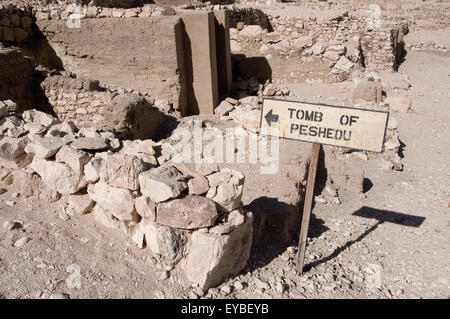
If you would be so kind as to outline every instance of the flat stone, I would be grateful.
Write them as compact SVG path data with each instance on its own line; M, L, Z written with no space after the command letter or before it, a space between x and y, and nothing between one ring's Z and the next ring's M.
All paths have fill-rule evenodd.
M44 112L33 109L31 110L23 111L22 116L25 122L30 123L30 122L36 124L41 125L45 127L49 127L50 126L56 122L56 118Z
M71 144L71 147L75 149L84 150L103 150L107 148L108 146L105 139L101 137L97 138L83 137L75 139Z
M178 199L163 203L160 203L157 208L157 222L160 224L176 228L189 229L194 229L212 226L218 218L218 215L215 203L211 200L204 197L193 195L189 195L184 198Z
M57 153L60 148L68 143L68 141L60 137L45 137L43 138L35 138L32 143L28 144L26 148L25 147L25 152L29 153L33 153L35 157L43 159L47 159Z
M208 192L209 188L209 185L208 180L202 175L198 174L188 181L188 184L189 194L198 195L202 195Z

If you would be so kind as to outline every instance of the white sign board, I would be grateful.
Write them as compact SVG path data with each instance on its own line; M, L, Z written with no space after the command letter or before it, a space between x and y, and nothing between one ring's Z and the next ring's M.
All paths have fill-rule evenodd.
M338 106L292 101L272 99L265 98L263 102L260 127L267 130L267 135L273 135L285 138L323 144L377 152L382 152L389 113L384 111L370 110Z

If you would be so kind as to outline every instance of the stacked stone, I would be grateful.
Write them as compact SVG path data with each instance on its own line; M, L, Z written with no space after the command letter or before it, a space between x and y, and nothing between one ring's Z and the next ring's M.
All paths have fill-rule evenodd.
M205 289L217 284L227 276L235 274L244 268L248 259L252 242L252 214L243 210L241 201L245 177L242 173L228 168L221 168L205 159L191 169L184 165L174 163L171 159L174 154L172 145L165 142L156 143L151 140L118 140L114 133L93 128L79 128L71 121L60 122L51 115L35 110L29 110L22 113L15 113L10 101L0 103L1 120L0 133L0 166L4 167L1 173L2 181L19 187L24 197L36 195L55 202L63 195L68 198L64 213L69 215L93 213L96 220L108 227L122 231L141 248L147 247L149 253L161 256L166 263L183 270L189 280Z
M91 123L96 121L98 117L105 113L105 106L111 102L113 95L107 91L99 91L99 81L79 78L73 78L59 75L55 75L47 78L41 84L46 96L54 111L60 120L65 121L71 120L80 126L87 126Z
M17 43L21 43L37 34L36 29L34 25L32 13L31 8L27 7L19 8L15 6L10 3L6 2L7 3L0 3L0 41L10 42Z

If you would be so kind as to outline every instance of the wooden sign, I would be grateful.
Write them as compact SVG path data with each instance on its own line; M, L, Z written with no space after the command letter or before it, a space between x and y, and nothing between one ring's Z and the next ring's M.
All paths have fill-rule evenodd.
M265 98L263 101L260 129L267 129L267 135L274 135L279 137L328 145L331 145L375 152L381 152L383 148L385 133L388 120L389 112L320 104L282 100L270 99Z
M384 111L378 111L321 104L271 99L264 98L263 102L260 126L262 133L279 137L309 142L313 143L309 164L308 177L299 240L296 267L297 272L302 274L306 248L306 243L314 192L314 187L321 144L332 145L376 152L382 152L389 113Z

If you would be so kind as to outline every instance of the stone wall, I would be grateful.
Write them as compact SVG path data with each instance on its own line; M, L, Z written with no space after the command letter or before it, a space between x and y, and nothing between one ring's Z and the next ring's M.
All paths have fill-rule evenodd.
M97 221L107 227L121 231L138 246L146 251L149 256L160 256L159 262L182 270L190 282L205 290L220 283L224 278L238 273L246 266L252 243L252 213L244 210L241 201L245 178L241 172L226 168L219 169L217 165L204 160L191 168L171 160L176 153L174 146L167 142L156 143L151 140L118 140L114 132L92 128L79 128L71 121L60 122L50 115L33 109L19 114L10 110L0 118L0 134L8 134L0 139L0 174L2 181L14 186L23 197L35 196L52 201L64 200L61 218L92 213Z
M46 78L41 84L48 101L59 120L64 121L73 121L78 127L94 127L98 129L110 130L123 137L138 139L139 138L152 138L163 121L163 114L154 107L153 100L149 97L144 97L139 92L127 93L122 89L110 89L99 87L99 82L95 80L71 77L58 75L53 75Z
M10 4L7 2L3 4L0 2L0 41L3 41L13 43L21 43L30 38L36 35L38 31L35 26L31 7L25 7L19 8Z

